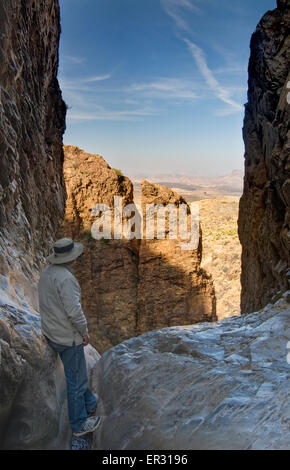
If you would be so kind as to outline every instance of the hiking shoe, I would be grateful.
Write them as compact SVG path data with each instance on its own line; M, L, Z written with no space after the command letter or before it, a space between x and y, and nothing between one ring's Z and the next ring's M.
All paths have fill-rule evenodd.
M78 437L94 431L99 425L101 421L101 417L98 416L93 418L91 417L87 418L87 419L80 430L79 431L75 431L73 432L73 436Z

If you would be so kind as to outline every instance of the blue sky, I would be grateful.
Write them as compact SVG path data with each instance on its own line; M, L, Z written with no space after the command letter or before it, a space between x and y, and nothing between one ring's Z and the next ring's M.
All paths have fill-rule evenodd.
M151 173L171 173L199 175L221 175L244 167L243 154L242 127L247 89L247 72L250 37L263 14L277 6L274 0L132 0L60 0L62 35L61 33L59 79L64 99L69 107L64 143L78 146L86 151L102 155L110 166L121 169L124 174Z

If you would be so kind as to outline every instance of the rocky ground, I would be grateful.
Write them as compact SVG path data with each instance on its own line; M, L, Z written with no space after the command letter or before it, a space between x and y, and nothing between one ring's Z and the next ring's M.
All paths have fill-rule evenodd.
M207 449L290 449L290 417L289 362L290 306L290 290L274 304L270 304L260 311L247 315L225 319L215 323L206 323L182 327L175 327L149 332L141 336L128 340L104 353L98 363L98 388L103 410L103 423L95 435L95 448L106 449L164 449L168 450Z

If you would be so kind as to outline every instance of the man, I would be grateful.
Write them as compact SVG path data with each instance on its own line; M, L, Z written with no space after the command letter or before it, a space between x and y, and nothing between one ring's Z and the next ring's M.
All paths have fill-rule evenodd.
M81 436L95 430L100 423L101 417L94 416L97 406L97 397L89 390L84 348L89 342L89 337L86 319L82 310L80 298L80 287L73 273L72 265L83 252L83 245L68 238L63 238L54 243L54 252L46 259L50 263L41 273L38 286L39 304L42 332L51 346L59 355L63 363L67 385L68 408L70 423L74 436Z

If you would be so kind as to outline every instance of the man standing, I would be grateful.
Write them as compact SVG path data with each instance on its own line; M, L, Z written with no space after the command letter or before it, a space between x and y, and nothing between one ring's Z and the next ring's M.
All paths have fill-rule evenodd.
M63 238L54 243L54 253L46 259L50 263L41 273L38 286L39 304L42 332L51 346L59 355L63 363L66 379L69 417L70 423L74 436L81 436L95 430L100 423L101 417L94 416L97 406L97 397L89 390L86 364L84 352L84 348L89 342L89 338L86 319L82 310L80 298L80 287L73 273L72 264L83 253L83 245L68 238Z

